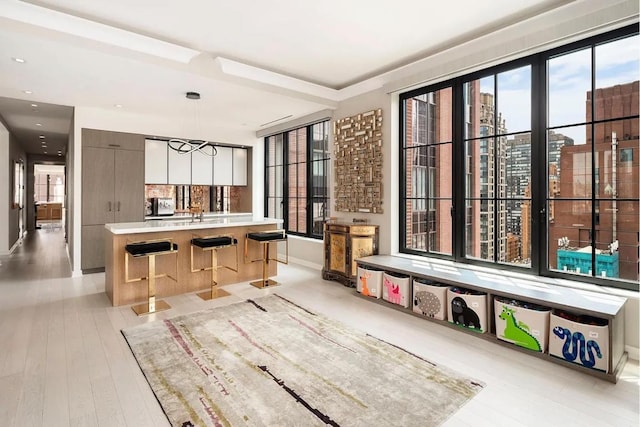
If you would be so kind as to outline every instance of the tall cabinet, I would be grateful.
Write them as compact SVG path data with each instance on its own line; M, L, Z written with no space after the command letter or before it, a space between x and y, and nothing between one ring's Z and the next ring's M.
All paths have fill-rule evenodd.
M138 222L144 220L144 197L145 137L140 135L89 129L82 129L82 193L81 266L82 270L90 270L104 268L104 225L108 223L127 222Z

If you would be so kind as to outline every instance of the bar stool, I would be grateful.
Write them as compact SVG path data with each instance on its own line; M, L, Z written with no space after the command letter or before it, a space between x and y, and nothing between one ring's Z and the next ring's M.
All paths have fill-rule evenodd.
M245 263L261 261L262 263L262 280L250 282L250 284L256 287L261 288L278 285L278 282L268 278L268 273L269 261L273 260L284 264L288 264L288 240L285 230L269 230L271 231L250 232L246 234L245 238L244 259ZM275 258L270 258L270 243L277 243L282 241L286 242L286 257L285 262L277 258L277 254ZM262 258L252 260L248 260L248 241L255 241L262 245L262 250L263 254Z
M138 315L150 314L171 308L169 304L161 300L156 301L155 279L163 277L167 277L177 282L177 279L167 274L156 275L156 256L169 254L177 254L178 248L177 244L173 243L171 239L161 239L157 240L132 242L125 246L125 282L130 283L145 280L148 282L148 302L141 304L132 306L133 311ZM148 271L146 277L133 278L129 278L129 261L130 257L137 258L146 257L148 260ZM177 274L177 255L176 256L176 276Z
M225 268L238 273L238 241L231 235L219 235L213 236L195 237L191 239L191 273L202 271L211 271L211 290L196 294L204 300L210 300L216 298L230 295L226 290L218 288L217 277L217 270L220 268ZM203 251L211 251L211 266L204 268L194 268L194 247L199 248ZM229 247L235 247L235 268L228 265L218 265L217 258L219 249L227 248Z

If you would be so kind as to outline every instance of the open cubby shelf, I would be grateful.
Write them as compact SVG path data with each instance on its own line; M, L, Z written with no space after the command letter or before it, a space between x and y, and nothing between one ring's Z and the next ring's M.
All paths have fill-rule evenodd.
M412 291L409 297L412 302L408 308L381 299L361 296L366 299L412 315L512 349L615 383L621 373L628 356L624 349L624 313L626 298L547 283L537 278L520 275L507 275L495 272L463 268L452 264L443 264L426 260L417 260L400 256L384 255L375 255L357 259L358 266L407 276L411 279L409 289L413 291L413 280L424 279L454 287L460 287L475 291L486 293L487 331L483 333L465 329L446 320L439 320L416 313L412 310L413 300ZM536 352L499 339L496 334L496 327L494 301L494 297L501 297L546 307L552 310L559 310L581 316L590 316L605 320L608 324L608 335L605 340L607 346L608 356L606 371L594 369L550 355L548 349L544 352Z

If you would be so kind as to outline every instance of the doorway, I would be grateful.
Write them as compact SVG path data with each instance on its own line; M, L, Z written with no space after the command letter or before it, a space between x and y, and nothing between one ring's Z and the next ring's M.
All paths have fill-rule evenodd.
M36 164L34 167L34 193L35 215L35 229L56 230L63 228L65 207L65 166L59 165L48 165Z

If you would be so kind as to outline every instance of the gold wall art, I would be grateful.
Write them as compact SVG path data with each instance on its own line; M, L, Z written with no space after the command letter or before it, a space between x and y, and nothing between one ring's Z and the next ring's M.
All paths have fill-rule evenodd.
M350 212L383 213L382 204L382 166L383 162L382 147L382 109L369 111L334 121L333 126L334 143L335 203L335 211Z

